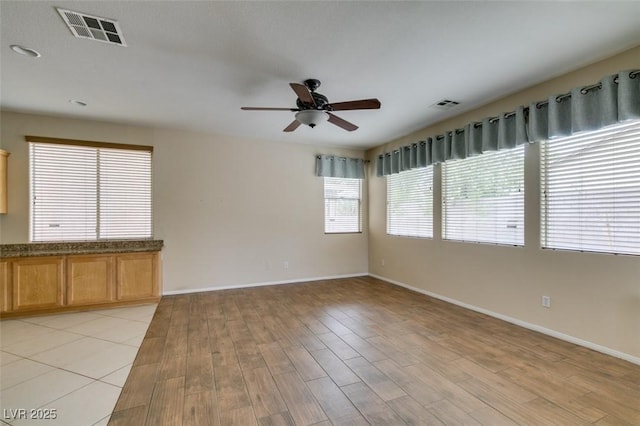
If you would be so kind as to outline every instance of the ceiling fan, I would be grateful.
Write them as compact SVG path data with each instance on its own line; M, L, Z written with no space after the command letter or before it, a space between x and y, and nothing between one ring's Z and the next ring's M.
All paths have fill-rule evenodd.
M374 98L370 99L357 100L334 103L329 103L327 97L315 91L322 83L316 79L306 79L303 84L297 83L290 83L290 86L298 97L296 101L297 108L246 107L241 107L242 110L271 111L289 111L296 112L294 121L283 130L285 132L291 132L298 128L301 124L305 124L312 128L322 121L327 120L331 123L348 131L354 131L359 127L333 114L332 111L338 111L372 109L379 109L381 105L379 100Z

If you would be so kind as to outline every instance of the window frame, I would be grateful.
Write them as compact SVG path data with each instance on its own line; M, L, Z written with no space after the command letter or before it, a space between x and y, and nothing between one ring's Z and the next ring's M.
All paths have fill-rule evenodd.
M409 238L434 239L434 183L435 168L433 164L426 167L417 168L386 176L386 234L390 236ZM395 191L400 191L403 185L409 185L414 184L420 179L426 179L426 182L429 186L424 198L412 202L410 206L411 213L423 206L429 211L429 222L425 228L426 234L420 235L420 228L412 228L417 232L409 232L401 233L402 221L397 217L398 222L393 226L397 233L393 233L391 229L394 219L392 214L393 200ZM405 216L408 220L415 219L415 214L408 214ZM410 196L420 195L416 191L411 191ZM392 186L398 186L393 189ZM425 176L421 176L424 172Z
M590 150L601 151L616 155L615 149L620 147L618 140L627 137L630 145L637 144L628 150L636 150L635 157L640 158L640 120L634 120L592 131L564 137L545 140L540 143L539 176L540 202L539 247L544 250L627 256L640 256L640 246L634 252L620 250L620 241L615 241L618 234L612 237L613 242L611 250L593 248L600 242L604 244L598 237L599 227L584 224L586 216L593 218L595 209L608 210L613 214L619 213L616 186L615 182L607 192L598 187L600 203L608 202L603 206L594 206L593 192L589 198L589 191L595 191L594 185L588 180L594 180L596 173L611 178L619 178L616 172L620 166L617 162L627 160L628 165L621 177L633 178L640 175L640 161L629 161L634 157L628 158L613 157L612 164L605 170L601 161L607 159L605 155L590 155ZM550 218L551 215L558 215L561 208L557 203L570 201L574 202L573 212L576 216L577 226L585 229L574 229L576 234L570 237L554 234L552 228L560 226L560 218ZM564 147L557 145L555 155L571 155L575 163L564 170L567 165L566 161L560 164L557 170L549 171L549 165L552 155L548 151L551 144L568 144ZM552 201L557 195L548 192L561 190L571 183L576 186L572 195L566 193L561 199ZM559 173L565 178L556 180L556 188L550 188L550 174ZM636 204L632 204L630 209L640 210L640 199L635 191ZM572 151L581 144L584 148L577 151ZM561 229L566 232L571 229L565 226ZM636 177L634 181L640 184L640 177ZM640 244L640 233L635 236ZM606 149L609 143L614 150ZM590 202L591 204L588 208L583 205ZM598 223L591 219L585 222ZM627 129L631 135L626 137ZM586 185L577 186L579 182ZM550 207L553 201L555 206ZM612 226L616 225L615 219ZM597 167L593 167L594 161Z
M449 161L442 163L440 168L441 178L441 240L446 241L461 242L504 246L525 247L525 166L525 144L513 148L490 152L460 160ZM494 225L493 233L485 231L485 235L490 235L494 239L476 237L482 231L474 230L475 238L466 235L462 238L458 238L454 235L448 235L452 225L448 225L447 216L450 209L447 204L452 202L447 195L450 189L447 185L449 180L448 173L454 173L459 166L460 170L463 164L468 168L472 164L475 168L482 161L493 161L491 170L495 170L500 164L504 164L502 160L510 153L514 154L513 162L520 161L519 170L515 171L508 171L508 177L517 179L519 190L503 195L512 196L517 194L518 200L512 204L501 202L497 203L487 202L469 206L475 208L498 206L508 210L513 206L519 208L514 229L520 230L511 242L505 239L501 240L498 232L499 228L494 226L500 223L496 221L492 224L488 222L487 229ZM473 176L476 184L479 176L488 178L489 174L483 175L468 173L462 173L470 178ZM483 188L479 187L475 190L482 192ZM477 197L478 200L491 197ZM512 227L505 222L505 228ZM460 228L459 232L464 232L464 229ZM502 235L508 235L503 230ZM461 179L457 175L455 179Z
M29 241L33 243L60 242L70 242L128 240L153 240L153 147L144 145L120 144L104 142L51 138L27 135L24 140L29 144L29 192L30 198L29 221ZM58 146L62 149L72 150L76 148L86 154L95 155L96 163L93 167L90 166L87 173L95 177L93 186L95 190L90 194L95 194L94 207L89 217L91 224L95 224L94 239L88 234L92 233L87 231L91 228L80 229L77 236L84 234L84 238L64 236L57 238L36 230L36 215L47 213L47 209L36 211L35 198L36 185L41 186L51 182L56 183L55 179L36 182L36 170L33 163L38 160L34 157L34 150L40 148L46 148L47 145ZM105 231L102 235L108 235L109 227L100 228L100 224L104 217L105 209L100 209L101 203L100 193L102 184L106 181L112 183L108 178L101 177L99 160L101 153L106 158L117 156L119 151L140 152L148 152L148 158L143 154L142 176L145 178L146 184L141 192L145 195L141 202L147 206L144 211L145 215L143 219L144 226L138 235L109 236L105 237L101 236L101 230ZM102 199L102 203L110 207L123 205L118 203L108 203ZM59 209L57 215L64 215ZM49 212L56 213L55 207Z
M362 197L362 187L363 179L349 178L325 177L323 179L324 218L324 234L328 235L339 234L361 234L363 227ZM356 200L358 226L357 225L358 230L338 231L330 231L327 227L330 218L327 214L328 209L327 200ZM327 183L332 180L351 181L358 181L358 198L346 197L327 197Z

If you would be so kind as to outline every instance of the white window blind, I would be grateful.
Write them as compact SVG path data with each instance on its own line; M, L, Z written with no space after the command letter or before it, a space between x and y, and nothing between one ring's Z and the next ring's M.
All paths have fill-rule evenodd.
M97 201L97 152L95 148L47 144L38 144L30 143L31 196L32 201L31 216L31 241L96 240L98 199Z
M549 248L640 255L640 120L596 131L547 141L542 144L541 163L542 198L541 203L541 243L544 248Z
M447 162L442 165L443 195L443 239L514 245L524 245L524 145L512 149L487 153L462 160Z
M152 234L151 152L142 150L111 149L77 145L31 142L30 146L31 222L31 241L80 241L104 239L150 238Z
M433 238L433 165L428 167L409 170L387 176L387 234L401 236Z
M361 232L361 179L337 178L325 177L324 182L325 214L325 233L354 233Z

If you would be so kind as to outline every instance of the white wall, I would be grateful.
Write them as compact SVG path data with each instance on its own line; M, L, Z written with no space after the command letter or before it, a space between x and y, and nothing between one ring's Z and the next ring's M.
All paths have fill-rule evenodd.
M436 190L434 206L435 239L421 239L386 236L386 179L373 177L369 181L369 269L371 273L466 304L592 343L640 359L640 258L636 256L622 256L543 250L539 248L539 146L535 144L527 146L525 166L525 247L520 248L445 241L439 237L441 216L440 191ZM566 92L576 86L595 83L602 77L622 70L640 68L640 47L542 84L368 151L367 157L373 160L382 152L444 132L501 112L511 111L517 106L544 99L553 94ZM552 308L548 309L541 307L541 295L552 296ZM370 174L375 170L372 160Z
M156 130L154 136L154 168L156 235L165 240L165 289L174 290L244 284L363 273L368 271L367 234L324 235L324 219L323 179L314 176L315 155L322 153L364 157L362 152L350 151L291 144L247 141L227 137L163 130ZM283 269L283 261L288 261L289 269Z
M2 148L10 152L8 188L9 194L9 214L0 216L0 242L5 243L27 243L29 236L28 144L24 140L24 135L29 135L147 145L154 145L154 237L166 241L162 252L164 291L189 291L197 289L367 273L367 234L324 235L323 179L314 176L315 155L320 153L363 157L363 152L342 149L238 139L216 135L25 114L3 111L1 116L2 132ZM283 261L288 261L290 267L284 270Z

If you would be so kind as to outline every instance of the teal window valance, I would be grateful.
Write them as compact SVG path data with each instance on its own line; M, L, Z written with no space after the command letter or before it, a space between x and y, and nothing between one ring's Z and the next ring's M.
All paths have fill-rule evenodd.
M364 166L364 160L362 159L344 157L340 157L329 155L318 155L316 158L316 176L323 177L349 178L360 179L364 179L365 175Z
M528 106L520 106L514 111L486 118L479 122L470 123L461 128L381 154L376 161L376 176L383 176L456 159L462 159L487 152L513 148L522 144L575 134L579 132L597 130L616 123L640 118L640 70L632 70L605 77L598 83L590 86L575 88L569 93L550 96L546 101L533 102Z

